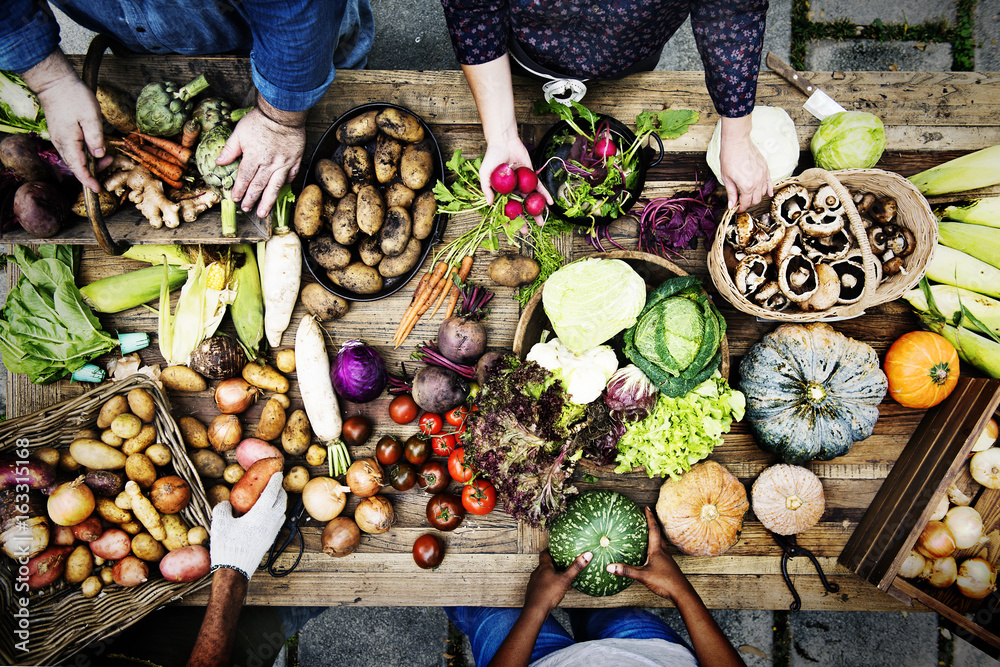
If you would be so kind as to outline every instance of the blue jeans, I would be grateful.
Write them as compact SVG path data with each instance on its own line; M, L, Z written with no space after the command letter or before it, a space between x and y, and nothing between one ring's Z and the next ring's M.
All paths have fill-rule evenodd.
M659 617L644 609L627 607L606 609L568 609L573 637L550 615L545 620L537 638L530 660L534 662L556 651L578 642L610 638L648 639L657 638L690 647L668 624ZM521 610L516 608L472 607L444 607L445 612L454 625L469 638L477 667L485 667L493 657L515 623Z

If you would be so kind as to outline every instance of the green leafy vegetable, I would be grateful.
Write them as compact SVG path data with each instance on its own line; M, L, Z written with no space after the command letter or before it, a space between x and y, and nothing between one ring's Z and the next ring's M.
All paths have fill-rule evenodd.
M879 160L887 143L883 123L875 114L858 111L845 111L830 115L823 120L812 138L810 148L818 166L824 169L831 170L854 168L872 168Z
M26 133L33 132L37 134L43 139L48 140L49 136L43 110L37 98L20 76L13 72L0 69L0 132L13 133Z

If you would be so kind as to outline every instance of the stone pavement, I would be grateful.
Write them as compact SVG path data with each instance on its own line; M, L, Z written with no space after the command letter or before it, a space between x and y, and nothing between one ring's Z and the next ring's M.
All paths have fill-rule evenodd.
M932 71L965 70L1000 71L1000 0L910 0L903 2L875 2L863 0L771 0L765 47L799 68L813 70L913 70ZM879 613L718 611L713 614L749 665L838 666L976 667L998 663L961 639L954 639L933 613ZM287 665L356 667L407 665L422 667L473 665L467 644L450 626L441 608L409 607L374 608L340 607L330 609L305 626L283 660ZM376 42L368 63L372 69L457 69L439 0L372 0L376 23ZM663 52L658 70L702 70L689 26L685 24ZM84 53L91 35L66 21L62 46L69 53ZM678 630L684 626L675 610L657 610Z

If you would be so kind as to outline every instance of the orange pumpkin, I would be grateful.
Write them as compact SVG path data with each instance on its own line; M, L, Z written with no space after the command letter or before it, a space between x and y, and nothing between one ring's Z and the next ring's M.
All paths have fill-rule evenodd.
M929 408L943 401L955 389L959 376L959 360L956 350L944 337L932 332L918 331L905 334L894 342L886 355L884 368L888 381L889 394L902 406L917 408Z

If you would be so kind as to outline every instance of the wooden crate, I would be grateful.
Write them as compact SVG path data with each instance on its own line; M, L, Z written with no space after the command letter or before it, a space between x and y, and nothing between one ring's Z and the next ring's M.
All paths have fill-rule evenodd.
M915 600L940 614L955 626L956 634L995 656L1000 654L1000 592L995 592L982 601L963 597L955 586L939 590L921 580L898 577L900 566L915 544L925 525L952 483L972 498L971 506L978 510L983 519L987 543L955 552L956 563L971 557L982 557L996 565L1000 557L1000 490L985 489L971 479L968 463L972 448L990 418L997 416L1000 403L1000 380L962 377L950 397L927 412L839 556L837 561L880 589L907 603Z

